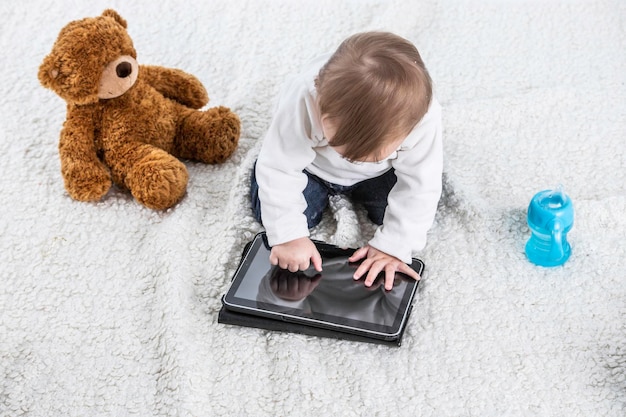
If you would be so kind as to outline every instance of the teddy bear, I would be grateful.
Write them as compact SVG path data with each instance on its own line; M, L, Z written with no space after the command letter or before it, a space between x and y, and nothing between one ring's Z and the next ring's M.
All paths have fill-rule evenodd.
M127 32L127 22L115 10L107 9L100 15L70 22L60 32L49 55L45 57L39 68L38 77L43 86L50 89L66 101L66 118L62 128L58 147L65 189L73 199L80 201L98 201L107 193L113 183L122 189L128 190L137 201L150 209L163 210L174 206L186 193L188 173L182 160L193 160L205 163L222 163L236 150L241 126L238 116L226 107L220 106L202 110L209 100L206 90L197 78L178 69L138 64L133 42Z

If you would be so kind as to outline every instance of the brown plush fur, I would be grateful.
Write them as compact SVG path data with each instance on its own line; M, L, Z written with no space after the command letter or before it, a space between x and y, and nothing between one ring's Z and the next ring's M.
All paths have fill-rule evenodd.
M208 94L198 79L179 70L155 66L139 66L136 62L136 52L126 30L126 21L110 8L100 16L71 22L62 29L50 53L41 64L38 75L42 85L54 91L67 102L67 116L60 136L59 150L65 187L71 197L82 202L100 200L108 191L112 182L129 191L139 202L152 209L166 209L177 203L185 195L188 178L186 167L178 158L190 159L208 163L224 162L236 149L240 132L240 122L238 117L226 107L216 107L203 111L197 110L208 103ZM132 77L119 69L129 69L130 65L116 67L118 60L127 60L134 65ZM113 77L102 70L113 62Z

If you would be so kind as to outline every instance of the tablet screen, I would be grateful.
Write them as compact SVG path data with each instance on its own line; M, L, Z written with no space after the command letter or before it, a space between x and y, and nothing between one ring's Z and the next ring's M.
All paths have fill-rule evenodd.
M382 273L370 288L364 285L364 277L356 282L352 277L358 265L347 261L355 249L341 249L331 245L315 242L323 260L323 272L318 272L312 267L306 270L293 273L270 264L269 259L270 249L264 234L260 233L253 241L233 279L231 287L224 298L224 303L227 308L252 314L357 333L364 333L375 337L388 338L397 336L403 328L418 282L401 274L397 274L392 291L384 290ZM416 259L412 266L420 275L424 265Z

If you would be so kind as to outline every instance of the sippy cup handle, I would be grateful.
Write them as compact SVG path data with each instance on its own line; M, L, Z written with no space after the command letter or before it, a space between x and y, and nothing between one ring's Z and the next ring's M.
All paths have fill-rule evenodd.
M560 220L556 220L552 222L551 234L552 238L551 247L551 259L561 259L564 255L564 250L562 242L562 226Z

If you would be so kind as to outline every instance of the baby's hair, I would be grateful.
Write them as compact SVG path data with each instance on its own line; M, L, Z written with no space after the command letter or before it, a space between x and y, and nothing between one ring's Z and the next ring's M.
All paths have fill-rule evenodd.
M352 161L357 161L377 154L387 141L407 135L424 116L430 104L432 93L432 82L416 47L406 39L388 32L366 32L353 35L345 40L322 68L315 81L321 115L327 116L336 132L330 141L331 146L344 146L342 153L345 158Z

